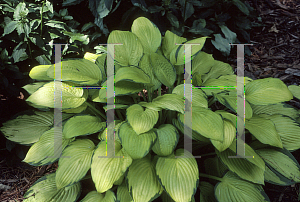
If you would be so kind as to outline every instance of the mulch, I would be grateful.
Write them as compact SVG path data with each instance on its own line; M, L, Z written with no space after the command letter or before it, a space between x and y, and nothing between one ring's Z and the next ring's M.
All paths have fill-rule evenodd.
M251 44L250 49L253 55L249 56L245 55L245 75L253 79L261 79L269 77L278 78L283 81L286 85L300 85L300 0L264 0L260 1L252 0L248 3L257 10L261 18L262 22L257 21L257 23L262 23L263 27L254 27L250 32ZM11 188L5 191L0 189L0 202L23 201L23 195L34 182L43 175L54 172L57 168L57 162L52 165L35 167L23 163L18 160L13 163L9 160L15 155L5 151L1 151L0 160L0 187ZM299 188L299 184L291 186L278 186L267 183L263 188L272 202L287 202L298 201ZM236 52L234 48L228 61L236 71ZM286 103L300 109L300 102L297 98ZM292 153L300 163L300 150ZM163 89L162 94L166 93L166 89ZM0 150L4 150L5 147L1 147Z

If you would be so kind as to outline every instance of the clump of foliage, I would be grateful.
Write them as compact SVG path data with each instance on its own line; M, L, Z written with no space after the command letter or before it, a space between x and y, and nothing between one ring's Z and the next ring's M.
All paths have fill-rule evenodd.
M245 117L246 134L251 140L245 143L245 155L254 158L227 158L236 155L236 89L206 88L201 87L235 86L237 78L230 65L214 59L211 55L201 51L207 37L197 38L189 41L169 31L162 37L158 28L146 18L140 17L133 22L131 31L114 31L110 33L107 43L123 43L115 48L115 52L107 52L100 55L87 54L84 59L71 59L62 61L62 81L53 81L55 65L40 65L33 68L30 73L30 77L39 81L23 87L31 94L27 101L37 108L51 111L36 111L32 114L23 115L5 123L1 130L9 140L31 146L23 161L35 166L46 165L58 161L58 168L56 172L40 178L24 195L26 201L76 201L80 195L80 181L89 178L94 182L96 190L92 190L80 201L118 201L122 202L139 201L153 201L159 197L163 200L180 202L195 201L194 196L198 190L202 201L270 201L261 186L268 182L285 186L300 182L300 166L290 152L300 148L300 134L299 111L284 102L293 99L293 94L281 80L274 78L253 80L245 76ZM192 97L192 138L200 144L212 145L215 149L214 158L210 158L199 164L190 152L183 149L185 100L184 69L185 60L184 47L174 44L201 43L192 49ZM115 56L115 135L114 139L115 155L122 158L98 158L107 156L107 121L103 112L107 110L107 58L110 54ZM53 121L54 95L54 84L60 84L62 88L62 136L56 134ZM137 94L146 88L149 96L142 101ZM214 110L212 106L216 101L225 106L223 110ZM161 85L168 86L168 94L161 95ZM204 167L206 173L199 173L199 167ZM96 86L100 89L87 89L88 86ZM203 176L211 181L202 181ZM186 154L185 158L174 158ZM60 159L59 150L63 151ZM300 88L294 86L289 89Z

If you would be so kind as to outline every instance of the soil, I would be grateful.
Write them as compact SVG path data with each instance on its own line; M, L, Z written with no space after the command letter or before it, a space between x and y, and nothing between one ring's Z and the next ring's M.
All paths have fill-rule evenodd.
M245 75L253 79L260 79L269 77L278 78L283 81L286 85L300 85L300 0L264 0L260 1L252 0L248 3L255 8L261 17L261 22L256 21L264 26L252 28L250 32L250 43L254 45L249 47L252 53L250 56L245 55ZM53 172L57 169L57 162L52 165L35 167L29 165L21 162L21 158L28 148L24 147L19 148L19 146L9 151L6 148L6 139L0 134L0 186L5 185L9 189L5 191L0 189L0 201L4 202L17 201L23 201L23 195L32 184L40 177ZM266 183L264 189L272 202L287 202L298 201L299 188L299 184L292 186L278 186ZM23 111L30 108L24 103L28 95L22 97L21 93L19 98L5 98L0 96L1 107L0 114L1 120L0 124L10 119L18 112ZM236 51L234 48L229 58L229 62L236 71ZM300 109L300 101L295 98L287 103L299 109ZM300 162L300 150L292 152L296 159ZM167 89L163 87L162 94L166 93ZM144 92L147 98L147 91Z

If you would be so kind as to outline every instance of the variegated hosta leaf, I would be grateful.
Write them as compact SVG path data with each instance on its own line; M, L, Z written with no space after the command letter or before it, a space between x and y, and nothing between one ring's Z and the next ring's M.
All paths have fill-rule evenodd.
M77 200L79 198L81 190L81 186L79 182L67 187L62 187L64 188L59 189L56 187L55 178L55 173L53 173L42 177L35 182L24 195L24 202L48 201L60 201L73 202Z
M293 96L300 100L300 86L295 85L292 85L288 86L288 89L292 92Z
M38 141L41 135L52 127L53 123L53 118L54 114L50 112L40 112L36 111L34 115L23 115L19 116L15 119L7 121L8 122L3 123L3 127L1 127L1 131L5 136L8 139L14 142L27 145L32 144Z
M265 144L269 144L269 145L281 148L283 147L282 142L279 135L276 130L274 123L270 120L257 116L253 116L250 120L246 119L245 126L245 128L261 142Z
M164 94L164 95L156 97L157 98L153 99L151 103L145 102L141 102L138 104L142 106L156 111L160 111L164 109L170 110L177 111L183 114L184 112L184 100L182 96L175 94Z
M159 157L156 166L156 173L159 181L162 186L167 193L177 202L190 202L196 192L198 186L199 180L199 172L197 163L195 159L191 153L182 149L178 149L175 153L167 157ZM182 156L176 159L175 156ZM184 153L187 153L186 157Z
M114 85L115 95L116 96L128 95L137 93L143 90L144 86L144 84L140 83L136 83L128 81L120 81ZM99 99L107 99L107 79L102 85L103 88L100 89L99 94ZM104 100L103 101L104 103Z
M123 31L115 30L110 33L110 34L107 41L108 44L117 44L119 43L121 45L114 45L114 52L109 52L109 56L114 56L116 61L121 65L124 66L128 66L132 65L134 66L138 66L138 62L139 62L143 54L143 47L140 41L137 36L133 33L128 31Z
M193 74L197 72L198 73L202 75L207 74L209 71L213 66L215 62L214 58L213 58L212 54L208 54L202 51L198 53L192 61L192 70Z
M121 144L115 141L115 151L113 151L112 147L109 151L113 153L107 152L106 143L105 141L101 141L94 152L92 159L91 170L91 175L97 191L100 193L106 192L108 190L113 186L114 182L118 180L126 171L129 166L130 166L132 162L132 158L128 155L124 149L121 149ZM109 157L114 154L115 153L115 157Z
M215 60L214 64L208 73L203 75L202 78L203 82L202 86L209 86L205 84L207 83L205 82L209 80L210 79L215 79L221 77L219 76L229 75L233 75L234 73L233 68L227 63L222 62L217 60ZM228 86L230 85L222 84L220 85L217 86ZM223 78L222 80L228 80L224 78ZM236 86L236 82L235 84L232 86Z
M152 149L154 152L155 153L160 156L167 156L171 154L174 150L176 147L179 140L179 134L177 130L173 125L169 124L161 124L157 130L157 140L153 146Z
M26 101L28 101L36 105L53 108L55 107L54 104L55 88L57 85L61 85L62 99L62 109L66 109L75 108L81 106L86 100L88 95L86 90L78 88L73 88L66 83L57 81L53 82L50 82L44 85L31 95L29 97Z
M235 175L232 171L228 171L222 179L222 181L218 183L215 187L215 195L218 201L222 201L241 202L241 201L246 202L254 202L252 201L261 202L269 202L270 200L264 191L261 185L258 185L244 180Z
M144 50L145 53L156 52L158 48L161 44L161 34L159 30L156 25L151 22L151 21L144 17L140 17L136 19L133 22L131 29L132 33L134 33L138 37L140 41L143 46Z
M272 184L283 186L287 186L295 184L296 183L292 180L288 179L278 172L272 168L270 169L267 165L266 168L264 175L265 181Z
M31 146L29 150L26 155L25 159L22 161L31 165L36 166L47 165L57 161L65 147L73 140L69 139L64 139L61 134L57 133L55 133L55 128L51 128L51 129L43 133L39 140Z
M128 185L128 187L130 194L135 202L141 202L152 201L159 197L163 190L156 176L155 166L154 162L151 162L151 155L149 155L145 157L144 158L133 161L132 165L129 167L127 175Z
M288 150L284 149L277 150L273 149L263 148L264 149L260 149L256 150L256 154L257 152L265 162L267 166L271 167L273 169L278 172L286 178L293 181L293 182L298 183L300 182L300 166L296 159L294 157Z
M150 62L150 55L148 54L144 54L139 63L139 67L150 77L151 83L152 84L145 84L146 89L147 87L148 92L152 93L160 87L161 87L161 83L157 78L154 73L153 68Z
M237 156L236 153L237 151L236 146L236 142L234 141L229 148L222 152L217 151L216 149L216 154L219 156L222 161L229 169L230 170L234 172L240 177L243 179L253 182L253 183L264 184L264 178L265 164L263 160L255 152L249 145L245 143L245 154L246 158L240 157L242 158L229 158L229 156ZM252 158L249 157L254 157Z
M131 197L127 186L125 182L125 180L119 187L118 185L117 192L117 201L120 202L133 202L133 201L132 197Z
M201 107L208 108L207 96L206 95L203 91L197 88L192 88L192 93L191 91L192 97L192 106L197 106ZM172 93L175 94L179 95L183 97L185 97L185 84L180 84L173 89ZM194 87L193 85L192 87Z
M29 76L33 79L37 80L41 80L42 82L42 80L49 81L53 80L53 78L49 78L51 77L47 76L47 73L48 69L53 65L40 65L33 67L29 73Z
M142 70L136 67L122 67L117 72L115 76L115 81L116 83L120 81L131 81L137 83L150 84L150 80L149 76L145 74Z
M204 181L200 181L199 187L200 191L200 202L217 202L217 201L214 195L214 186L208 182Z
M165 35L162 41L162 50L165 56L169 61L170 59L170 55L173 49L180 46L175 44L181 44L186 41L187 41L187 39L182 37L178 36L170 31L168 29L165 33Z
M190 57L191 61L195 56L203 47L207 37L202 37L200 38L195 39L188 41L186 41L185 44L193 44L197 43L200 45L189 45L189 47L186 45L179 45L173 49L171 53L170 54L170 62L174 65L181 65L185 64L186 61L187 63L185 54L188 48L189 50L190 48L191 55L191 59Z
M265 105L251 105L254 114L270 114L268 115L280 114L288 116L294 119L296 119L298 116L298 110L292 106L285 103L277 103L279 104Z
M70 81L83 85L94 85L102 81L102 73L96 64L86 59L67 59L69 60L62 61L61 64L61 75L62 81ZM55 79L54 75L55 69L55 64L54 64L47 70L47 74L50 78Z
M223 142L218 141L211 139L211 141L215 148L219 150L221 152L225 150L231 145L233 141L236 137L236 129L233 124L229 121L225 119L224 121L223 119L224 127L224 138Z
M268 117L275 125L276 130L279 135L282 142L283 147L291 151L296 150L300 148L300 124L298 123L293 119L289 117L280 115L271 115L273 116L268 116ZM266 118L267 118L267 117L263 117Z
M117 140L120 144L121 143L119 139L118 133L119 129L119 128L123 122L124 122L126 121L116 120L115 121L115 132L114 137L116 142ZM107 127L101 132L100 133L98 137L101 141L105 140L105 142L108 138L107 136L110 134L107 134ZM106 123L105 121L104 123Z
M62 154L63 158L60 158L58 164L58 168L56 172L56 184L58 188L61 188L72 184L79 181L85 176L91 165L91 160L95 146L93 142L91 140L87 139L78 139L70 144L63 152Z
M266 78L264 79L255 80L249 83L245 86L245 90L246 100L255 105L265 105L278 103L288 101L294 98L293 97L292 93L288 90L287 86L279 79L277 78Z
M87 135L89 135L98 132L102 130L106 127L106 122L101 122L101 118L100 120L98 117L87 115L78 115L69 119L64 126L63 130L63 134L65 138L70 138L78 136Z
M172 64L162 55L155 53L151 53L150 56L151 64L153 68L154 73L156 77L161 83L170 88L171 88L176 80L176 71Z
M152 129L155 124L157 123L159 116L157 111L147 108L144 110L142 106L138 104L134 104L127 108L126 111L126 115L129 123L133 129L138 135L142 133L144 133Z
M231 121L231 122L235 127L236 129L236 115L233 114L223 110L216 110L215 113L220 114L224 121L224 119Z
M119 138L121 142L123 147L126 151L131 157L133 159L139 159L145 157L149 152L157 137L156 133L156 129L152 129L149 131L145 133L138 135L133 129L128 122L124 122L120 127L118 132Z
M200 107L196 106L192 108L192 129L199 133L204 137L223 142L224 134L223 121L220 115L216 113L215 113L209 109L207 109ZM184 124L184 114L179 113L181 114L178 114L178 120L182 123L180 124Z
M99 193L96 191L92 191L87 194L80 202L114 202L116 201L116 197L114 193L115 192L113 192L109 190L108 190L104 193Z

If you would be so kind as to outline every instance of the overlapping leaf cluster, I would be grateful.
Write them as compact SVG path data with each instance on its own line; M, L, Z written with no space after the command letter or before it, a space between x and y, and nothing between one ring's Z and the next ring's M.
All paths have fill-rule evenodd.
M299 111L282 102L292 100L293 94L298 97L297 86L287 87L280 79L271 78L256 80L245 78L245 121L247 133L253 140L245 145L245 155L253 158L227 158L236 155L236 89L219 88L222 86L236 86L236 78L230 65L213 59L212 55L201 51L206 39L205 37L189 41L169 31L162 37L157 27L145 17L134 20L131 31L114 31L109 35L108 44L123 44L114 46L114 53L110 49L102 55L86 54L84 59L68 60L62 61L62 81L53 81L55 65L41 65L34 67L30 73L31 78L40 81L23 87L31 94L27 101L41 111L32 116L24 115L5 123L1 131L11 140L19 143L32 145L23 161L35 166L46 165L58 161L59 166L56 173L43 177L34 184L25 195L26 201L74 201L80 196L80 181L89 177L89 170L96 189L87 194L81 201L118 201L122 202L139 201L153 201L159 197L164 201L174 201L179 202L194 201L194 195L199 187L201 201L270 201L261 186L265 181L282 185L289 185L300 182L300 166L290 152L300 148ZM185 87L183 80L185 57L182 43L201 43L192 49L192 136L194 140L215 146L216 157L207 159L204 164L199 165L193 155L178 144L184 133ZM116 113L115 130L115 151L108 150L106 140L110 139L106 119L103 112L107 110L107 59L112 54L115 58L115 109ZM62 86L63 129L60 135L53 126L54 89L57 84ZM212 104L217 101L228 109L220 110L212 110ZM138 95L143 89L147 89L149 98L142 101ZM220 182L199 182L199 176L211 178ZM169 87L168 94L161 95L161 85ZM207 174L199 173L198 166L204 166ZM89 86L98 86L98 89L90 89ZM62 159L57 151L62 151Z

